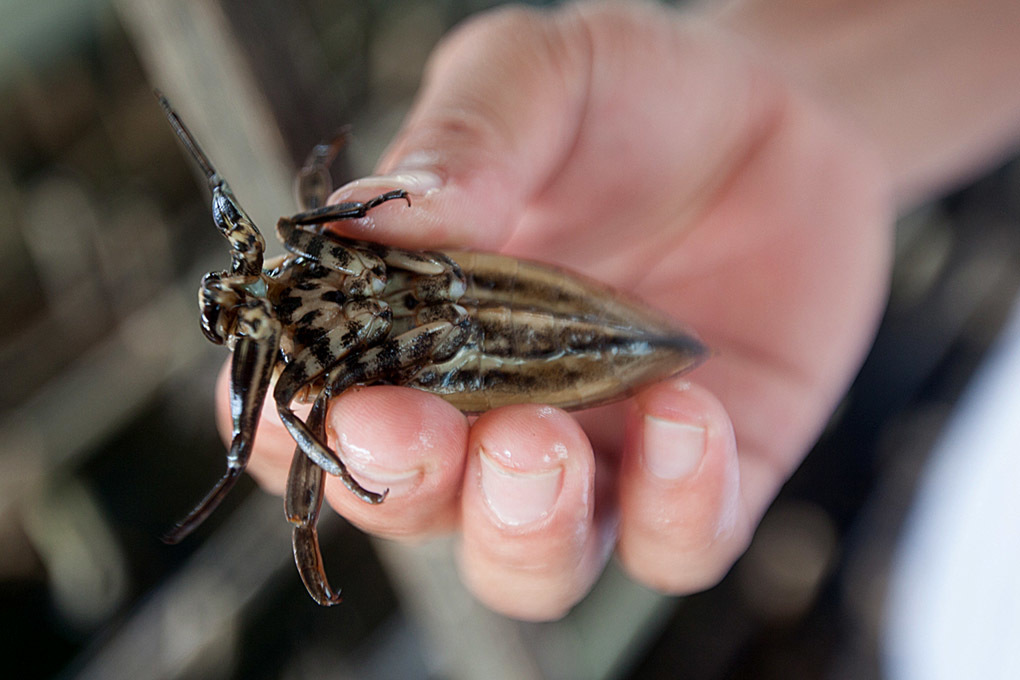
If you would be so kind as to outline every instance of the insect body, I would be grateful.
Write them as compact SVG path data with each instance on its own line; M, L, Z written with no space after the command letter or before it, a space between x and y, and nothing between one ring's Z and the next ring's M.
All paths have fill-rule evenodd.
M331 190L328 168L342 140L316 147L299 177L298 191L304 212L278 221L277 232L289 255L264 269L264 239L164 97L157 95L170 123L209 181L214 222L231 245L231 269L205 275L199 293L202 329L208 339L233 349L230 382L233 433L224 476L201 502L164 539L171 543L181 540L210 514L244 471L253 443L258 419L273 377L273 396L280 417L297 443L285 495L286 516L294 524L293 545L297 567L312 598L326 606L340 601L325 577L315 528L323 496L325 473L339 476L351 491L368 503L381 503L387 493L365 490L348 472L342 460L326 443L324 424L328 399L355 385L387 382L436 393L464 412L478 412L518 402L544 403L568 409L589 407L623 398L642 385L693 368L706 354L703 344L668 318L595 282L551 267L488 253L407 250L339 237L321 228L324 223L359 217L386 201L409 200L405 191L390 191L363 203L324 204ZM298 400L313 402L311 413L304 422L291 410Z

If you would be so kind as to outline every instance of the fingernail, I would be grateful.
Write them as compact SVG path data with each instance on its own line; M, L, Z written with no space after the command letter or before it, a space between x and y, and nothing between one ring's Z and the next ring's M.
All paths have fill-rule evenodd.
M644 422L643 453L645 465L654 476L666 480L679 480L692 474L697 470L704 455L706 444L706 432L704 428L694 424L673 422L652 416L645 416Z
M511 526L523 526L537 521L548 515L553 509L560 492L563 471L562 468L532 473L513 471L501 465L483 449L480 451L481 473L481 485L487 504L500 521Z
M403 189L413 196L427 196L436 191L442 186L442 180L438 174L429 170L421 169L406 169L383 175L375 175L358 179L343 186L336 193L342 198L358 192L381 191L386 190Z
M422 469L414 468L409 470L397 471L380 468L375 462L375 457L368 451L351 443L343 433L340 437L340 453L345 463L360 484L370 490L380 492L388 489L390 497L398 497L408 492L418 485L423 474Z

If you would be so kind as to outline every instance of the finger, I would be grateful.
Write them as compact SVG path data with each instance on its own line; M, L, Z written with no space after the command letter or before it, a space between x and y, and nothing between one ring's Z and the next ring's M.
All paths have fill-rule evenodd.
M637 396L628 429L620 480L620 519L618 553L625 568L639 581L664 592L682 594L709 588L721 579L746 546L752 529L740 492L740 476L735 439L730 421L721 404L703 388L675 379L651 387Z
M467 420L459 411L438 397L407 388L377 386L361 390L349 390L331 402L327 424L328 441L363 487L379 492L389 490L386 500L378 505L367 504L355 496L336 478L327 478L326 497L331 506L355 525L376 535L393 538L411 538L451 528L458 514L468 431Z
M369 389L348 391L331 402L327 418L327 442L340 456L360 484L373 491L389 490L386 500L380 505L370 505L357 498L336 477L326 477L326 499L332 507L354 524L374 534L394 538L413 537L452 528L459 513L459 494L462 482L468 430L466 417L438 397L409 389L379 386ZM273 408L265 408L248 470L267 491L283 495L295 444ZM222 404L227 400L220 398L221 432L229 433L229 413ZM221 385L219 393L224 394L225 385Z
M385 209L386 219L376 221L371 217L339 225L348 234L413 247L469 246L494 250L504 243L529 197L553 175L577 136L587 84L587 42L577 23L553 21L558 15L513 7L488 13L458 28L441 43L428 63L416 104L378 167L381 175L360 180L338 190L329 201L363 200L388 189L405 188L412 196L410 209Z
M606 539L596 528L593 487L595 466L591 446L577 423L561 410L535 405L520 405L489 412L480 417L471 430L462 504L463 538L460 563L465 583L484 604L501 613L522 619L545 620L559 618L590 589L606 558Z

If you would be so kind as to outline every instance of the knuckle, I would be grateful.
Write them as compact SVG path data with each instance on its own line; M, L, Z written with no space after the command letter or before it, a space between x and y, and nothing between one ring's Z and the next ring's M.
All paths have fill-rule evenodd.
M686 595L709 589L719 583L727 574L737 559L746 549L750 540L750 533L741 527L706 541L703 533L700 539L665 540L661 538L653 540L635 541L621 540L619 558L626 571L637 580L658 591L672 595Z
M461 560L461 577L468 590L487 607L502 614L516 619L536 621L550 621L562 618L587 593L587 588L569 573L548 574L540 575L527 572L508 570L501 565L489 565L485 568L468 560Z
M438 44L426 68L426 72L433 68L442 68L453 60L465 58L472 52L476 50L488 51L522 35L528 35L540 20L541 14L536 10L516 5L509 5L478 14L464 21L443 37Z

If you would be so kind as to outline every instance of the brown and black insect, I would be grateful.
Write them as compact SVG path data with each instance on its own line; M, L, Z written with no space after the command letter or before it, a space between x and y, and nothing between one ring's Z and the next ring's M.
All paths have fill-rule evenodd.
M293 548L298 570L311 596L323 606L340 602L339 594L329 586L323 567L316 530L326 474L337 475L360 500L382 503L387 491L367 491L350 475L342 459L326 443L324 424L328 399L353 386L380 383L403 385L437 394L464 412L475 413L514 403L543 403L567 409L580 409L622 399L641 386L692 368L707 355L704 346L690 333L669 318L594 281L552 267L495 254L451 251L414 251L340 237L322 228L327 223L361 216L388 200L410 200L403 190L388 191L368 201L324 205L331 190L328 170L342 140L314 149L297 180L302 212L279 220L276 231L289 255L273 263L263 263L264 239L165 98L156 96L179 138L206 175L211 191L213 222L231 245L231 269L205 275L199 293L202 329L208 339L234 351L229 382L233 430L225 474L205 498L164 539L173 544L190 534L218 505L246 468L264 400L271 384L278 413L297 444L286 489L285 510L293 529ZM311 413L304 422L291 409L299 399L313 402Z

